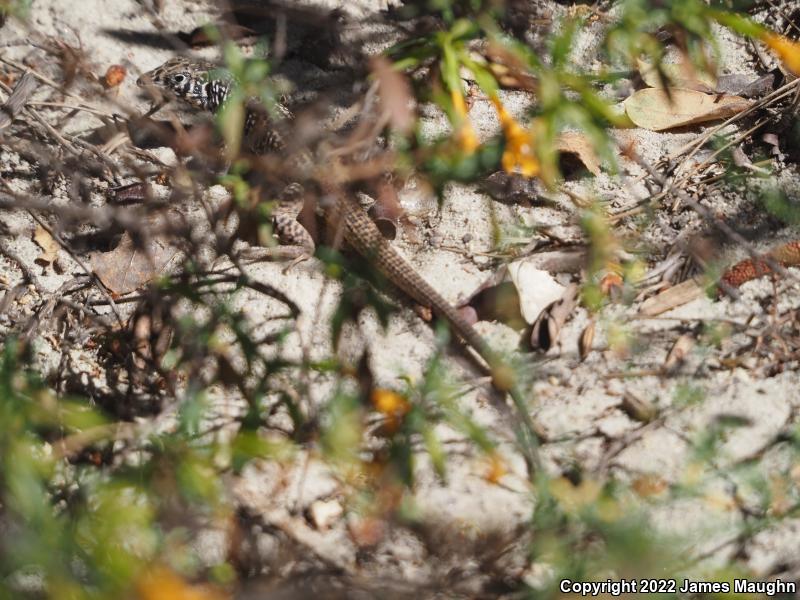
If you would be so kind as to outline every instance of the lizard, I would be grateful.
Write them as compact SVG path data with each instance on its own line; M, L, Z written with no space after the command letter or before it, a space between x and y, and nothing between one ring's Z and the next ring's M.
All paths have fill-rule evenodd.
M348 245L363 257L393 284L419 304L432 309L434 313L448 322L451 327L488 365L493 385L500 392L509 394L516 406L521 421L515 421L517 436L530 471L538 466L537 447L541 433L530 417L525 399L517 385L514 371L462 315L459 311L428 283L389 243L355 198L341 190L333 188L327 191L333 197L321 207L325 220L337 230ZM169 60L158 67L141 75L136 82L141 87L153 87L171 97L175 97L198 109L214 113L224 106L236 82L233 78L212 63L178 57ZM261 103L257 100L249 102L245 112L243 140L254 153L279 152L286 147L276 127L271 126ZM273 225L281 241L299 244L307 249L315 247L310 235L295 217L281 211L273 216ZM277 103L277 113L291 119L291 113L282 103ZM310 157L305 157L306 162L312 162ZM253 104L260 104L257 110Z

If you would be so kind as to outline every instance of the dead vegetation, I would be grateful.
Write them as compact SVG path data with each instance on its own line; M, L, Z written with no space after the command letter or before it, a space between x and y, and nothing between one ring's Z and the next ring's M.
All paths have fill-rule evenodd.
M797 370L800 365L798 191L799 13L787 2L755 2L738 14L691 0L668 4L698 11L694 22L658 2L574 4L517 0L492 3L404 1L382 11L368 1L332 10L307 3L233 2L218 6L166 0L132 3L120 23L101 16L75 32L38 26L48 13L78 27L76 17L2 1L0 64L0 419L9 426L0 436L0 597L139 598L378 597L487 597L558 596L561 578L597 580L652 576L797 580L800 569L791 532L798 510ZM539 470L527 470L513 434L516 422L476 357L432 317L342 244L336 228L318 221L316 209L338 193L356 196L389 240L509 358L526 392L542 459ZM217 118L145 93L134 80L176 53L215 60L238 81L233 98ZM316 254L307 260L276 242L271 217L286 186L300 182L305 190L298 220L315 237ZM242 142L244 110L255 99L288 144L284 152L253 156ZM315 158L305 171L292 158L305 151ZM84 36L104 42L102 63ZM279 118L277 99L291 108L292 118Z

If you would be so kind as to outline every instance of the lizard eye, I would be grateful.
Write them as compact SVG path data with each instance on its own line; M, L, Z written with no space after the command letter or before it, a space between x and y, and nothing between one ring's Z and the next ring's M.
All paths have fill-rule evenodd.
M186 75L184 74L175 74L173 78L174 83L179 84L180 84L184 83L186 79Z

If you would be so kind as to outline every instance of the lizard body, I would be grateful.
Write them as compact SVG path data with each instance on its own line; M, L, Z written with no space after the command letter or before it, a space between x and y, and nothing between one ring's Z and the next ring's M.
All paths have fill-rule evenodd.
M425 280L416 271L388 242L357 201L343 190L332 187L322 210L326 221L340 233L345 242L402 291L419 303L432 309L437 315L446 320L460 337L479 354L489 366L494 386L500 391L509 393L516 404L524 425L517 433L530 468L536 463L535 455L536 435L525 401L515 384L513 371L453 306ZM232 78L217 75L220 69L209 63L195 62L182 58L176 58L141 76L136 83L141 86L156 86L196 107L214 113L224 104L234 83ZM283 241L290 240L306 248L313 247L313 239L297 220L284 212L273 217L277 232ZM285 146L281 137L273 127L266 127L248 147L256 153L281 151ZM263 129L263 110L256 116L248 108L245 119L245 140L259 124ZM279 106L279 112L286 116L292 115L285 107ZM302 160L311 161L310 156Z

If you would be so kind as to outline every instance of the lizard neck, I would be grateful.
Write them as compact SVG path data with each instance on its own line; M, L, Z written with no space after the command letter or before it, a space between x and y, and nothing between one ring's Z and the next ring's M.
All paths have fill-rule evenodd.
M205 88L203 96L205 100L203 108L210 112L215 113L224 105L229 95L231 87L230 82L219 80L212 80L203 84Z

